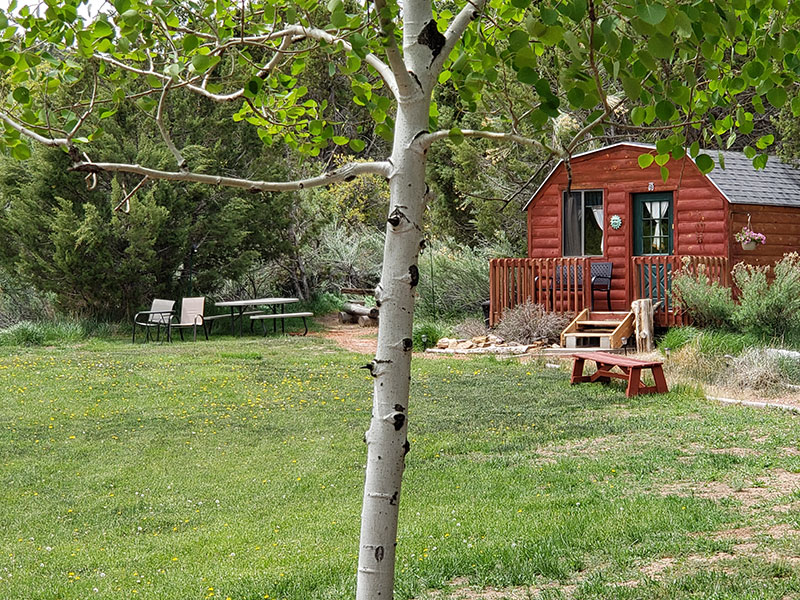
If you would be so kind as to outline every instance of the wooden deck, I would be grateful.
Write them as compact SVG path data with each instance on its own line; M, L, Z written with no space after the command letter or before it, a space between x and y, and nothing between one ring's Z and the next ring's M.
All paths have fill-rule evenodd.
M543 305L547 311L576 315L591 305L591 286L580 282L590 282L590 258L514 258L510 259L494 259L490 261L490 325L494 327L500 320L504 312L527 301ZM710 280L729 287L731 283L729 261L726 257L668 255L670 256L636 256L631 259L632 285L625 288L631 290L625 308L634 300L648 297L653 299L654 304L660 303L655 315L656 326L667 327L688 324L689 320L686 314L677 306L672 293L672 276L680 270L695 272L702 269Z

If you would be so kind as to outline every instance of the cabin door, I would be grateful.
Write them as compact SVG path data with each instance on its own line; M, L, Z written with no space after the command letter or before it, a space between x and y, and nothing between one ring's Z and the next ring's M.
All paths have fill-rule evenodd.
M648 256L669 255L673 254L673 196L671 192L633 194L633 253L637 256ZM641 289L634 292L645 298L652 298L655 302L664 298L671 286L670 265L657 265L643 266L640 278Z

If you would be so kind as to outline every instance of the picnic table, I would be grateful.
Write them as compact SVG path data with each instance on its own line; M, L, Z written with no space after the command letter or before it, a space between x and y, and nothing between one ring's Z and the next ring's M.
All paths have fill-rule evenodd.
M279 316L278 307L280 307L280 314L284 313L285 305L299 302L299 298L286 298L274 297L272 298L263 298L247 299L215 302L215 306L230 308L230 312L232 335L235 335L235 321L239 319L239 335L242 336L242 322L244 316L251 316L266 315L265 311L257 309L261 306L269 306L273 315ZM273 321L274 332L277 330L277 323ZM245 310L249 307L253 307L254 310ZM252 319L251 321L251 330L252 328Z
M661 361L646 361L615 354L603 352L572 353L574 360L570 383L593 382L598 381L606 383L612 378L618 378L627 381L626 396L630 397L643 393L666 393L668 389ZM655 383L652 387L644 385L641 380L641 373L643 369L651 370ZM585 361L594 361L597 366L597 371L590 375L582 375ZM613 367L618 367L622 372L613 371Z

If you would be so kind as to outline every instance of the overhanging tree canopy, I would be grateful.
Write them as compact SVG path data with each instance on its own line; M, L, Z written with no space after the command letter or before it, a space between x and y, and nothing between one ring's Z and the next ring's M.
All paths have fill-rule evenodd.
M77 17L77 0L48 0L37 15L12 3L11 16L0 18L5 33L0 48L4 98L0 118L5 125L3 147L18 159L28 158L30 142L63 148L90 185L98 175L125 172L149 180L185 181L263 191L292 191L372 173L387 177L391 192L382 278L375 295L383 313L376 356L368 366L375 380L372 422L367 434L368 454L358 578L358 598L391 598L397 514L405 452L411 351L411 327L423 217L428 194L425 178L426 153L432 144L446 140L457 144L467 136L530 146L565 158L604 126L613 125L617 131L662 131L653 161L660 165L689 151L704 172L713 168L712 159L699 153L701 131L723 145L752 130L754 112L785 105L800 75L797 26L800 5L782 0L631 0L627 2L583 0L476 0L450 2L379 0L369 3L331 0L323 7L316 0L114 1L114 12L87 23ZM379 160L351 163L306 179L284 182L261 181L198 169L176 143L165 118L174 95L190 93L239 107L233 119L250 122L266 145L279 140L312 157L333 143L361 153L366 147L357 130L303 84L304 70L311 55L329 61L329 71L350 77L353 103L369 110L376 132L392 142L391 154ZM102 135L103 120L128 101L150 114L174 160L174 168L92 160L92 142ZM481 128L438 130L431 95L436 86L450 86L463 109L482 112ZM578 133L568 142L549 143L549 122L568 110L581 122ZM746 150L759 166L772 139L766 135ZM66 107L53 102L52 94L67 86L72 100ZM144 91L126 94L131 79L145 86ZM800 101L793 100L794 115L800 115Z

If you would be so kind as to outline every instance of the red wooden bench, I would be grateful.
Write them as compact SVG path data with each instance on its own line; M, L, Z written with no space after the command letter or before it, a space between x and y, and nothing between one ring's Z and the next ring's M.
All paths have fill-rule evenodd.
M631 397L643 393L665 393L669 391L663 372L662 361L644 361L625 356L601 352L572 353L574 360L570 383L592 382L599 381L606 383L612 378L622 379L627 381L626 397ZM642 369L650 369L656 384L652 386L645 386L641 380ZM590 375L583 375L584 361L594 361L597 366L597 371ZM611 370L617 366L623 373Z

